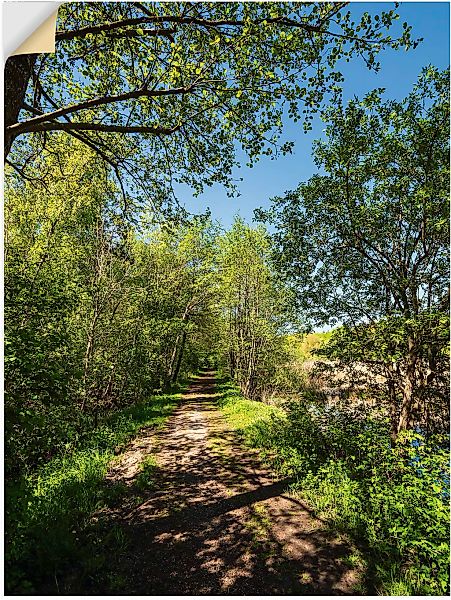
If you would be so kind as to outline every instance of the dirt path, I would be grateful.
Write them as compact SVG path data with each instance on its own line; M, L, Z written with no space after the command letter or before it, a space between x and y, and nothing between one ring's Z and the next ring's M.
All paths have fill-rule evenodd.
M147 432L137 439L109 474L110 481L133 485L139 472L139 464L150 450L156 457L157 467L153 475L155 487L142 493L142 500L138 505L118 507L111 516L125 533L128 541L117 562L118 593L150 595L171 594L188 595L351 594L359 575L345 563L351 549L341 540L327 533L322 522L312 516L303 504L285 493L287 482L275 480L269 471L261 466L255 454L243 448L229 429L215 402L213 374L207 373L195 380L178 408L158 435Z

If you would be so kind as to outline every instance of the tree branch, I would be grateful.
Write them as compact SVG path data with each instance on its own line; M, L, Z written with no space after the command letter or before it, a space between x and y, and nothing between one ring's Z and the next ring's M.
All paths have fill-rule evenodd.
M203 26L209 28L214 28L220 26L230 26L241 27L247 24L247 21L226 19L220 20L211 20L193 17L171 16L154 15L156 16L151 16L131 18L113 22L90 26L75 30L61 31L57 31L55 35L55 41L70 40L76 38L83 38L90 34L95 34L106 32L125 27L148 23L162 23L191 24ZM322 27L300 22L290 19L282 17L274 17L276 18L258 19L253 22L254 25L261 25L263 22L268 23L274 23L303 29L310 31L320 32ZM152 30L152 35L171 35L175 31L162 29L160 30Z
M214 28L222 26L227 26L242 27L250 24L255 26L259 26L263 24L277 24L300 29L307 31L335 37L352 41L358 41L364 44L384 43L385 40L360 38L349 35L331 32L322 28L325 20L329 20L323 18L322 22L317 25L313 25L298 21L285 17L262 18L251 22L231 19L212 20L195 17L190 17L163 15L150 16L131 18L118 21L85 27L77 30L63 31L56 32L55 37L55 41L68 40L76 38L83 38L90 34L95 34L106 32L125 27L148 23L167 23L199 25L208 28ZM163 35L170 36L174 31L162 29L163 30L155 30L154 36Z
M32 177L25 173L19 166L12 162L8 159L5 159L5 163L9 165L11 167L24 179L29 181L33 183L38 181L43 184L46 188L47 190L47 187L43 179L43 178L36 177Z
M172 95L183 95L191 92L196 86L193 85L185 87L157 90L140 89L114 96L107 96L95 98L76 104L64 107L51 112L42 114L26 121L17 123L5 129L15 135L28 131L38 131L35 126L48 121L59 118L78 111L100 106L142 97L156 97Z
M94 25L74 30L58 31L55 34L55 41L70 40L77 38L83 38L90 34L94 35L99 33L112 31L112 30L124 27L155 22L155 18L143 17L137 17L108 23L104 23L100 25ZM146 30L145 35L156 36L165 36L171 38L175 30L161 29L154 30Z
M6 129L17 135L27 132L50 131L95 131L115 133L148 133L156 135L169 135L177 131L181 126L181 124L171 127L126 126L116 125L111 125L99 123L77 122L57 122L41 123L28 125L29 121L14 125Z
M127 199L123 182L122 181L119 170L118 165L113 161L96 145L90 140L84 136L79 134L74 131L68 131L69 134L83 143L90 148L104 160L108 164L111 166L115 174L121 189L122 196L124 204L124 211L127 211Z
M175 29L162 29L158 30L144 29L142 31L138 31L133 29L125 29L127 30L112 33L108 36L109 39L116 38L128 38L148 36L149 37L155 37L159 36L166 37L172 42L174 42L173 34L177 33Z

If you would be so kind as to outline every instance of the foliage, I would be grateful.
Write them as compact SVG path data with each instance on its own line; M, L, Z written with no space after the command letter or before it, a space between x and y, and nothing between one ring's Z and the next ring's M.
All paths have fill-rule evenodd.
M296 334L288 334L285 338L286 344L293 349L293 353L298 361L304 361L313 359L316 351L326 344L332 335L332 331L328 331L326 332L316 332Z
M148 455L144 460L141 465L141 470L139 474L136 479L136 485L138 489L147 490L155 486L155 473L157 465L156 461L154 456Z
M399 316L386 317L371 325L362 325L354 327L344 326L335 330L327 344L315 352L318 356L334 361L342 366L360 364L371 365L371 382L368 381L368 373L362 373L360 377L372 396L378 398L381 407L385 407L388 415L393 411L393 399L385 396L387 387L392 383L394 396L402 397L404 381L401 374L407 370L409 352L414 351L420 366L429 365L434 371L426 370L422 377L418 376L415 392L417 400L410 408L416 424L426 436L436 432L446 433L449 428L449 404L447 400L449 385L449 316L443 313L424 312L417 317L409 319ZM381 384L375 379L378 374ZM392 417L396 421L396 412ZM358 383L357 375L354 383Z
M191 223L164 226L142 222L140 227L127 221L114 207L117 190L93 152L86 152L80 142L61 141L57 153L43 157L38 169L47 174L45 186L22 180L8 169L5 210L5 361L6 475L16 478L63 452L68 444L74 444L99 423L105 415L144 399L155 390L170 386L180 377L199 366L199 351L191 344L189 353L183 353L182 335L194 336L209 317L211 285L213 228L207 219L193 219Z
M219 276L219 303L223 319L223 352L227 357L227 363L229 372L239 385L244 395L251 398L261 396L264 388L270 386L275 374L276 366L286 361L282 333L293 321L294 316L290 311L290 295L287 288L278 284L269 260L270 250L269 236L263 227L251 228L237 217L232 227L219 240L218 266Z
M302 390L307 386L319 387L321 385L316 373L317 361L316 352L325 345L333 332L315 333L300 332L287 334L282 336L283 356L283 360L279 357L276 363L274 371L274 375L271 382L271 398L297 393Z
M180 398L180 394L175 394L155 396L121 411L103 421L97 429L84 436L78 445L67 443L65 452L6 488L6 519L7 529L5 557L6 561L6 588L9 593L29 593L37 590L56 573L78 560L84 562L88 559L81 541L89 532L92 513L107 506L124 492L119 484L112 488L105 487L104 479L108 466L114 458L116 449L121 447L143 427L160 426L172 411ZM153 457L149 456L147 465L153 464Z
M169 277L164 290L156 291L156 297L161 297L162 293L167 294L174 311L171 321L171 333L174 338L169 364L165 367L168 381L175 383L181 369L198 369L208 353L209 344L207 340L214 325L216 314L215 300L216 286L216 247L218 232L218 226L212 224L207 214L192 218L188 223L176 225L169 224L149 235L146 248L150 248L148 243L154 240L158 243L155 247L159 253L163 252L167 255L162 264L161 278Z
M448 279L446 253L449 232L447 195L449 187L448 140L444 127L449 117L449 73L425 69L411 94L402 102L382 101L377 90L367 95L361 102L353 100L345 107L340 105L330 108L328 113L327 142L317 142L314 154L317 166L325 170L325 175L316 175L282 198L275 198L272 212L258 214L275 222L277 229L274 240L280 251L277 266L310 295L299 295L298 300L303 309L310 302L309 318L318 324L343 320L355 324L363 320L373 320L389 314L417 315L420 311L447 306L443 283Z
M424 69L413 90L403 102L382 100L378 90L369 93L362 101L351 100L345 108L339 103L328 110L327 140L317 142L314 153L317 166L324 171L281 198L274 199L274 207L268 212L258 211L259 218L275 222L276 261L280 272L297 290L297 303L307 319L317 324L345 323L347 336L352 336L359 360L371 365L379 343L364 351L371 336L360 335L367 325L370 332L374 326L391 348L378 354L377 361L382 362L387 385L386 395L391 405L393 436L419 423L419 414L429 410L423 388L432 385L439 387L446 341L442 334L449 308L449 139L445 125L449 120L449 71L440 72L432 67ZM395 335L385 335L396 322ZM443 400L447 394L435 393ZM336 343L333 355L338 356Z
M174 182L187 183L198 193L207 185L219 182L233 189L231 173L236 164L236 148L241 146L252 164L262 154L273 155L291 150L291 144L278 144L285 112L295 120L302 119L308 129L313 116L327 100L336 94L343 79L339 64L360 56L371 69L378 70L377 54L384 49L416 46L407 23L397 40L390 35L392 24L399 16L395 10L382 11L373 17L365 12L355 22L345 3L302 3L286 2L258 3L236 2L192 3L86 2L64 4L59 7L55 53L12 58L8 62L6 72L6 155L17 136L8 160L23 176L27 176L30 155L51 150L54 132L65 132L96 152L121 184L124 199L137 189L157 205L171 201Z
M420 433L406 432L396 444L391 443L388 421L364 411L357 415L355 410L299 400L287 404L283 414L268 407L262 412L261 403L244 399L229 387L223 385L220 403L231 425L241 433L248 444L261 450L262 455L282 474L294 478L293 490L308 500L309 504L337 528L352 535L362 552L367 566L367 585L369 593L375 588L381 594L393 595L399 588L409 594L446 595L449 585L449 515L448 511L449 491L448 436L436 436L426 441Z

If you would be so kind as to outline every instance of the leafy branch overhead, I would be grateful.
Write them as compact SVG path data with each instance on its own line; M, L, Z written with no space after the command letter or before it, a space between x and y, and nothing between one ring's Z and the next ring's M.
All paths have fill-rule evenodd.
M112 3L67 3L60 6L56 38L57 52L53 55L29 55L8 59L5 72L5 154L20 172L26 173L27 156L52 143L52 131L72 135L93 149L112 167L117 178L131 184L141 179L166 201L176 181L188 183L198 193L206 186L218 181L233 190L232 172L237 147L242 146L252 165L262 153L273 156L291 150L291 143L279 144L284 111L308 129L314 114L339 90L342 79L339 63L360 56L371 69L378 69L376 57L380 49L415 46L409 26L405 25L402 35L394 40L388 33L398 16L393 9L372 17L364 12L356 23L344 3L159 3L152 4L117 2Z

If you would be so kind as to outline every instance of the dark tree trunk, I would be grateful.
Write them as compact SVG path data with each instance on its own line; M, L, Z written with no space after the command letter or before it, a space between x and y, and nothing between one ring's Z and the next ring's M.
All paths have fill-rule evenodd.
M171 357L169 370L168 372L167 379L168 383L176 381L181 361L181 355L183 354L184 346L186 339L186 333L184 332L177 336ZM182 323L188 322L189 318L189 304L186 308L182 317ZM180 348L178 347L180 342Z
M397 397L395 383L395 374L393 373L393 369L390 365L387 370L388 372L386 373L388 388L389 408L391 429L390 427L391 438L393 442L396 442L398 432Z
M417 416L418 406L416 395L416 375L417 357L415 351L415 342L413 338L409 336L408 343L408 353L406 361L405 374L403 384L403 392L401 408L398 424L397 433L399 434L401 431L413 428Z
M178 335L175 342L173 350L171 356L169 368L166 380L167 380L167 384L169 384L169 382L173 380L177 358L179 345L180 335Z
M229 366L230 376L233 380L234 379L236 371L236 359L235 354L233 350L229 350Z
M6 60L4 75L4 98L5 106L4 110L5 128L14 124L17 123L19 114L23 103L27 87L32 74L33 68L38 54L25 54L10 57ZM15 137L9 134L5 130L5 145L4 152L5 160L8 155Z

